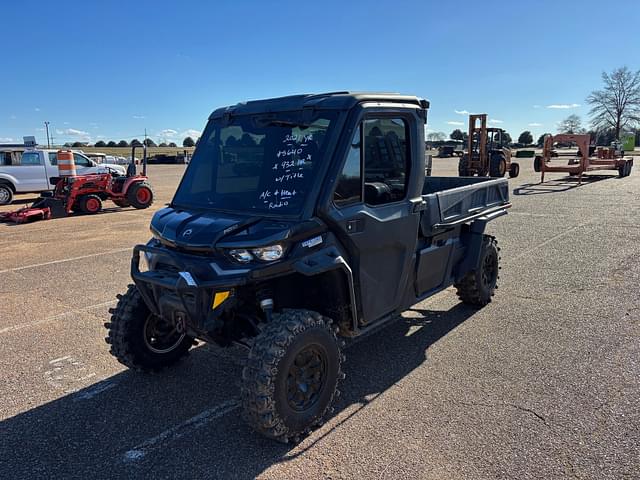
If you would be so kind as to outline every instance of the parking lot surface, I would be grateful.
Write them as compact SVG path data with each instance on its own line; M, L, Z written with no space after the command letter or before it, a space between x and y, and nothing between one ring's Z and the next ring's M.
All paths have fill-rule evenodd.
M241 421L238 401L243 352L199 345L181 365L157 375L146 376L130 372L109 355L103 325L118 294L130 283L129 262L132 245L148 241L151 214L171 199L184 166L150 166L150 176L158 198L151 210L110 209L98 215L71 217L18 226L0 225L0 479L67 478L395 478L455 479L462 478L637 478L640 469L640 173L637 167L626 179L609 174L593 175L581 185L561 174L549 174L550 182L540 185L529 160L521 159L521 176L509 181L513 205L508 215L488 225L501 246L502 266L498 292L492 303L478 312L459 303L452 288L413 307L394 324L348 348L341 396L329 421L297 445L282 445L256 435ZM457 159L434 159L434 174L456 175ZM28 202L33 196L18 196L18 202Z

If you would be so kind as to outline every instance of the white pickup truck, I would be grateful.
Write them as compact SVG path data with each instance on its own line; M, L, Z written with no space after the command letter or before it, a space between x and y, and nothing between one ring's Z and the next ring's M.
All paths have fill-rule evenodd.
M50 183L50 178L58 176L57 155L57 150L49 149L26 149L22 152L15 150L0 151L0 205L8 204L12 202L15 193L35 193L54 189L55 185ZM74 160L78 174L102 173L109 172L125 176L126 172L125 166L105 163L99 164L78 152L74 152Z

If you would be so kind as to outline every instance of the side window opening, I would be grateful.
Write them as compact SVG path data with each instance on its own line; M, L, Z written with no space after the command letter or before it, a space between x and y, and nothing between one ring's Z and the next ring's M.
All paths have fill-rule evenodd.
M379 119L367 119L364 123L364 194L365 202L370 205L380 205L400 201L405 197L409 170L408 138L406 121L400 118L381 118Z
M38 153L39 152L24 152L22 155L20 163L22 165L41 165L40 157Z
M334 193L334 202L337 206L341 206L360 202L362 198L361 154L362 134L362 126L360 125L356 130L352 139L347 155L346 161L337 183Z

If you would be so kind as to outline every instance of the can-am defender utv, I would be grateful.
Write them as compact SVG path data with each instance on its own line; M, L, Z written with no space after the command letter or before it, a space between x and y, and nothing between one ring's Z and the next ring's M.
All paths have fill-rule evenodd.
M140 371L155 371L176 363L192 347L195 339L222 345L243 345L249 352L242 376L241 395L245 416L254 429L269 437L284 441L297 438L321 422L334 402L342 372L344 339L357 337L397 318L400 311L454 284L462 302L480 307L491 301L497 282L499 256L495 238L483 234L487 222L506 213L509 204L507 179L425 177L424 129L429 102L410 95L337 93L302 95L244 103L214 111L171 203L156 213L151 222L152 240L134 248L131 271L134 282L120 299L107 326L111 353L126 366Z

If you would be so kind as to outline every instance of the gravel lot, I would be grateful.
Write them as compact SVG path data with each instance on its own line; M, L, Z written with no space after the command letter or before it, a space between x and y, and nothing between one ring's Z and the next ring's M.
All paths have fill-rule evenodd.
M238 401L242 354L200 345L180 366L159 375L143 376L127 371L108 354L103 325L116 295L128 285L131 246L147 241L152 213L170 199L184 168L180 166L150 166L150 175L158 197L150 211L112 209L100 215L66 218L20 226L0 226L0 478L288 478L419 478L432 479L485 478L639 478L640 462L640 168L638 156L631 177L593 176L581 186L561 174L549 174L550 181L540 186L529 159L521 159L521 177L510 180L513 205L509 215L489 224L502 248L502 277L495 301L479 312L460 305L451 288L416 306L394 324L347 350L346 377L333 418L297 446L280 445L253 434L240 419ZM456 174L457 159L434 159L434 174Z

